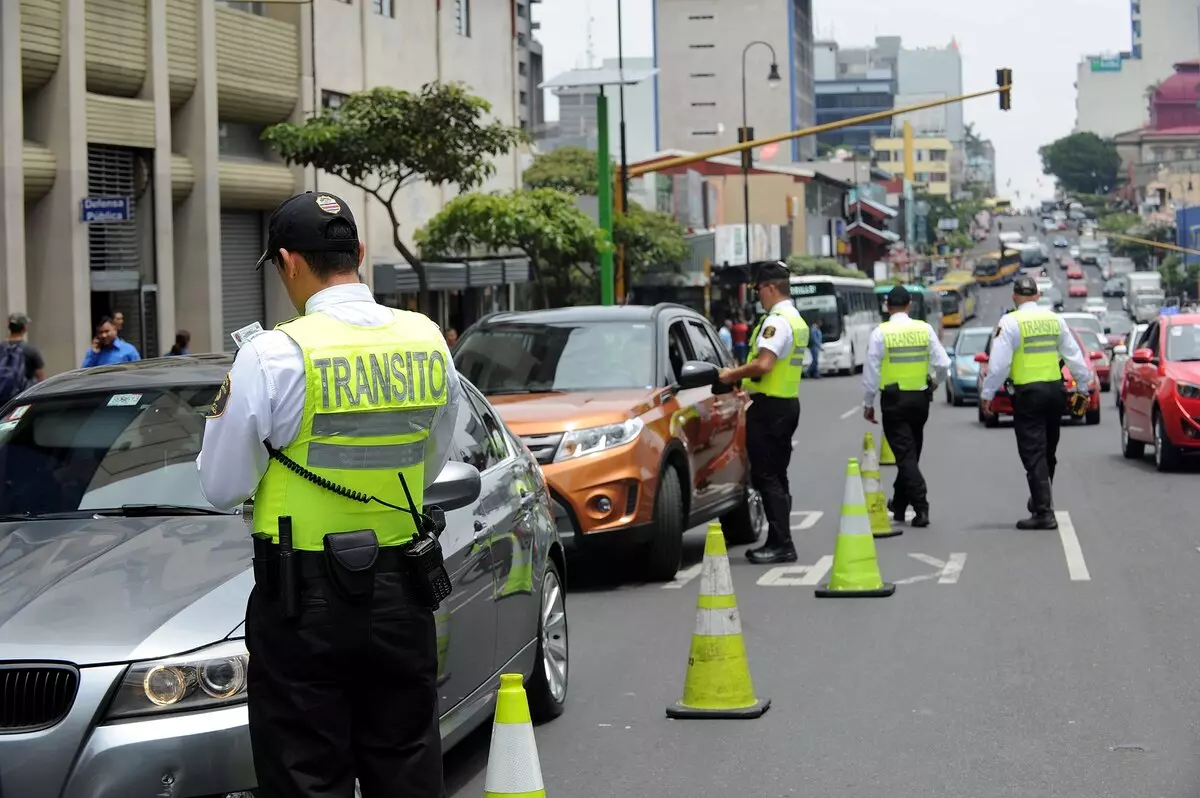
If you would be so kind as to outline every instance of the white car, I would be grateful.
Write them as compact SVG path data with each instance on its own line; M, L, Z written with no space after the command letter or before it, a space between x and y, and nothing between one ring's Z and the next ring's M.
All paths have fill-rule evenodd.
M1072 259L1078 260L1080 253L1080 248L1076 245L1072 245L1069 249L1069 254Z
M1108 312L1107 302L1103 298L1097 297L1090 297L1083 303L1082 312L1093 314L1102 319Z

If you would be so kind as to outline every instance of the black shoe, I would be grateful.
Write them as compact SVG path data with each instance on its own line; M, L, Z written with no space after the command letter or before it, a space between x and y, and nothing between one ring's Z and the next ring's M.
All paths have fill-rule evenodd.
M912 527L923 528L929 526L930 522L928 511L916 511L915 515L911 523Z
M746 551L746 557L752 564L769 564L791 562L796 562L798 558L793 545L781 546L776 546L768 544L756 549Z
M1040 514L1042 515L1034 514L1030 518L1019 520L1016 524L1016 528L1020 530L1054 530L1058 528L1058 523L1055 517L1052 513Z

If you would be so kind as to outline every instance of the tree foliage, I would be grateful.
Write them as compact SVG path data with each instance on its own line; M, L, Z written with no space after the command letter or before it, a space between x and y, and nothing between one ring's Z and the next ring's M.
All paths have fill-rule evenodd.
M525 186L531 189L550 188L577 195L596 195L598 190L599 162L595 153L583 147L563 147L536 156L533 162L522 175Z
M1099 220L1099 229L1104 232L1117 233L1125 233L1141 224L1141 217L1136 214L1126 213L1114 213L1103 216Z
M684 227L669 214L645 209L632 201L625 214L614 216L613 232L615 245L624 247L626 269L631 283L635 282L646 270L658 267L678 268L689 255L690 250Z
M1133 259L1140 270L1148 268L1153 257L1161 257L1164 251L1160 249L1149 245L1117 238L1110 242L1110 249L1114 255ZM1167 225L1154 225L1146 227L1136 227L1123 231L1131 236L1154 242L1174 244L1174 227Z
M539 290L543 307L594 303L598 294L597 278L593 265L604 243L595 224L577 206L573 196L553 189L533 189L501 193L460 195L447 204L416 236L422 256L463 256L481 248L496 252L519 250L530 258L533 281Z
M401 189L419 180L434 185L450 184L467 191L480 185L496 171L492 158L504 154L525 138L524 132L489 117L492 106L457 83L429 83L414 93L385 86L350 95L338 108L327 108L300 124L278 124L267 129L262 136L289 163L316 167L372 194L385 208L393 225L393 244L417 274L422 295L427 295L427 281L423 264L406 245L400 236L400 215L396 202Z
M1115 188L1121 161L1115 145L1111 140L1103 139L1091 132L1077 132L1039 148L1045 174L1054 176L1062 187L1070 192L1082 192L1094 194L1104 194Z
M790 272L794 275L825 275L863 278L864 274L858 270L844 266L834 259L802 255L792 255L787 258L786 262Z

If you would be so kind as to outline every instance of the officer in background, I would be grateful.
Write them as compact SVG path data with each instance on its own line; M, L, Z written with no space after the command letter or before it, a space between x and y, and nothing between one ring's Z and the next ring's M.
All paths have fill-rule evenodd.
M1034 279L1023 275L1014 280L1013 297L1016 308L1001 318L992 344L979 405L985 416L992 416L992 401L1011 373L1015 431L1018 451L1026 472L1030 495L1028 507L1032 517L1016 522L1021 530L1056 529L1058 525L1053 510L1052 485L1056 463L1056 452L1066 400L1060 362L1064 359L1080 393L1086 395L1091 373L1073 334L1058 315L1037 305L1039 291Z
M747 412L747 443L752 485L761 494L768 523L767 541L762 547L747 552L747 559L756 564L794 562L797 558L790 531L791 502L788 473L792 449L792 439L798 425L800 410L799 391L809 334L808 326L790 298L789 271L783 263L769 262L760 266L755 277L758 300L767 313L750 335L752 345L745 365L720 371L720 381L727 385L740 385L751 394L753 400Z
M928 323L910 318L911 296L907 289L897 284L886 296L886 306L891 318L873 331L869 340L866 363L863 373L864 405L863 415L870 423L877 423L874 406L876 393L880 392L883 430L896 459L897 473L889 506L896 522L904 522L907 507L912 506L915 512L913 527L926 527L930 524L926 482L918 465L923 446L923 431L928 418L934 387L946 377L951 361L936 333ZM930 381L930 366L937 372L934 381Z
M408 566L419 529L397 474L402 474L415 507L447 461L462 389L440 329L425 315L379 306L357 272L365 252L350 207L335 195L308 192L285 200L270 218L267 250L257 264L273 263L299 316L271 331L248 333L208 416L198 465L202 489L213 506L232 509L254 495L255 585L247 610L249 728L260 795L270 798L350 797L357 777L364 796L435 798L443 794L437 679L437 642L429 590ZM378 499L365 502L346 497L352 491Z

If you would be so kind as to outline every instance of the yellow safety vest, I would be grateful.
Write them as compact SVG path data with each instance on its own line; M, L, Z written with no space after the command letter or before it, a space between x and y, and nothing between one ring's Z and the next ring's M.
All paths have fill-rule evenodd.
M305 362L306 393L300 428L295 440L281 450L284 455L319 476L339 486L404 507L408 505L397 473L402 473L418 509L423 505L425 443L437 409L447 404L449 355L438 327L422 314L397 310L393 321L378 327L356 327L319 312L278 325L300 348ZM406 544L417 531L412 515L371 502L364 504L312 483L272 458L255 494L254 527L277 541L277 518L284 515L292 517L293 547L299 550L320 551L326 533L374 529L381 547Z
M1062 376L1058 347L1062 331L1062 320L1052 311L1040 309L1029 311L1021 311L1013 316L1018 324L1021 336L1021 346L1013 354L1011 372L1013 384L1018 386L1038 382L1061 382Z
M885 387L896 383L901 391L924 391L927 387L930 337L933 333L930 325L923 321L909 319L905 321L887 321L880 325L885 347L885 354L881 365L880 386Z
M800 385L804 367L804 352L809 342L809 327L800 313L791 307L776 315L785 319L791 328L793 340L791 351L778 357L770 372L756 379L747 378L743 380L742 387L749 393L781 398L798 398ZM755 326L751 336L752 343L747 362L753 361L757 357L759 332L766 317Z

